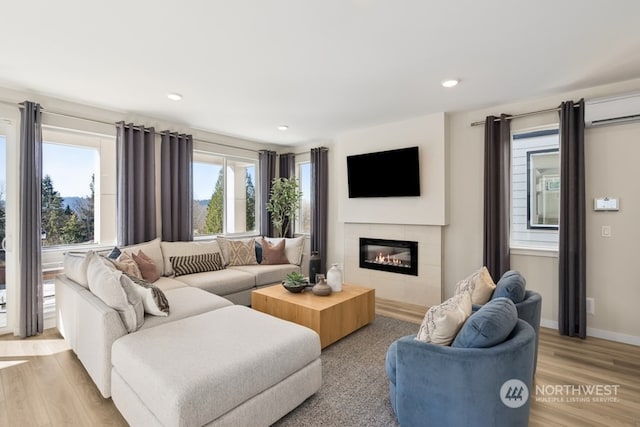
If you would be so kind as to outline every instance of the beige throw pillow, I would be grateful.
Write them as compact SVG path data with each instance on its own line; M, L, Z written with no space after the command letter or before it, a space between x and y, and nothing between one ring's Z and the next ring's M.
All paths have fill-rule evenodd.
M255 251L255 239L250 239L248 240L229 240L226 245L228 252L228 266L257 265L257 261Z
M140 270L132 255L127 252L122 252L119 257L115 260L111 260L118 270L119 270L130 276L133 276L142 279L142 275Z
M458 294L438 305L431 307L426 313L416 338L417 340L438 345L450 345L455 338L458 332L466 320L470 315L472 310L471 297L468 292L463 292Z
M496 285L487 269L484 265L483 267L468 277L457 283L455 294L458 294L464 292L470 292L471 296L472 304L483 305L489 301L496 287Z
M140 298L131 287L125 283L121 283L122 272L113 267L109 267L107 263L96 254L94 253L88 255L90 258L87 270L88 283L90 291L100 299L108 306L117 311L127 332L132 332L138 329L144 323L144 309Z

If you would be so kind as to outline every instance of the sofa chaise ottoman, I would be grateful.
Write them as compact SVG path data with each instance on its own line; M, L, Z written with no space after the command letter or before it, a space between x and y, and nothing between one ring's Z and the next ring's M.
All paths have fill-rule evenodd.
M204 425L239 426L269 426L296 407L321 387L320 341L317 334L309 329L253 310L243 306L229 306L153 328L145 329L118 339L112 346L112 400L131 426L200 426Z

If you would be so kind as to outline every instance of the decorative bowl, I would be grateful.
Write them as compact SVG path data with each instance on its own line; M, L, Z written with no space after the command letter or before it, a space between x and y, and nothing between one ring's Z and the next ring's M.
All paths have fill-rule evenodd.
M286 282L282 282L283 287L289 291L290 292L295 293L299 293L304 291L308 286L308 282L303 284L297 285L288 285L284 283Z

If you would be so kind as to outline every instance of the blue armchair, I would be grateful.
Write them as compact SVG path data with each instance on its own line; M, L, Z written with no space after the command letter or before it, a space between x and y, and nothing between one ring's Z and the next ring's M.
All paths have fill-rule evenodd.
M533 327L536 335L536 339L534 363L534 376L536 371L539 336L539 332L541 316L542 298L540 294L531 290L525 290L526 280L518 271L511 270L504 273L498 282L495 290L492 296L492 300L501 297L507 297L513 301L517 310L518 318L523 320ZM475 312L482 306L473 304L472 310Z
M517 319L516 325L506 340L488 348L465 348L436 345L415 340L415 335L400 338L389 347L386 358L386 369L390 382L390 400L401 427L426 426L452 427L474 426L515 427L528 425L530 398L519 407L513 408L504 404L501 398L501 388L506 381L514 379L522 381L532 394L532 384L536 338L533 328L525 320Z

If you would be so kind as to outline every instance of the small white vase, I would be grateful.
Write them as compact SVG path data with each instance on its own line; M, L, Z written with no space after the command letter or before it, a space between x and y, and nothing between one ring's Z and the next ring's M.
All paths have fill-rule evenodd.
M342 291L343 283L343 275L342 271L338 266L338 264L332 264L331 268L327 271L327 284L331 287L333 292L338 292Z

